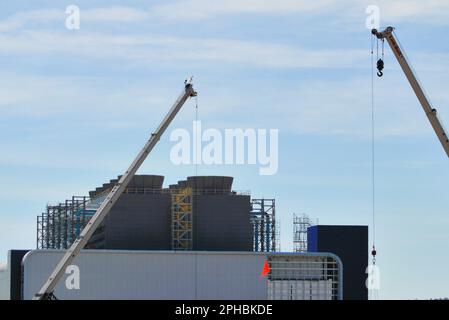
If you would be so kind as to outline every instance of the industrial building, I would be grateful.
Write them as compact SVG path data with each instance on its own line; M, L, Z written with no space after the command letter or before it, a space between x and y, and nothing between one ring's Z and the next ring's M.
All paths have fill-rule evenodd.
M135 175L116 204L91 238L86 248L97 249L148 250L249 251L274 252L278 247L274 199L251 199L249 191L239 192L232 190L233 178L220 176L199 176L191 177L163 188L164 177L155 175ZM66 249L73 243L120 177L89 192L89 196L76 196L57 205L49 205L44 213L38 216L37 225L37 249Z
M308 237L307 244L308 252L330 252L338 256L341 260L344 267L343 276L343 287L345 288L343 298L346 300L368 300L368 290L366 286L366 269L368 265L368 226L345 226L323 225L315 225L308 228Z
M310 226L308 230L307 251L287 253L272 252L229 251L155 250L83 250L74 263L80 271L80 290L67 289L68 274L64 276L54 292L59 299L201 299L300 300L360 300L367 299L367 289L365 285L365 269L368 262L367 245L367 226ZM9 288L8 299L31 299L63 254L63 250L45 249L47 250L10 250L8 258L7 270L3 274Z
M0 300L8 300L10 297L9 293L10 291L9 276L7 266L6 264L0 264Z
M232 190L233 178L220 176L194 176L164 187L164 177L157 175L135 175L125 190L74 262L80 273L80 290L70 290L65 285L68 275L64 275L54 292L58 299L189 299L314 300L367 299L367 290L365 286L365 269L368 263L367 250L367 227L349 226L320 226L306 216L294 216L294 253L279 253L279 230L277 225L275 199L253 199L248 191ZM51 272L67 248L76 240L120 177L118 177L89 192L88 196L77 196L56 205L48 205L45 212L38 217L37 238L37 250L10 250L7 270L2 273L8 281L8 296L12 299L31 299Z
M137 300L148 299L191 300L195 299L219 300L341 300L344 292L342 279L343 265L336 255L324 253L273 253L249 252L171 251L110 250L83 250L75 262L80 274L79 289L74 289L66 286L70 275L65 275L54 291L57 298L66 300L129 299ZM8 274L11 278L11 299L31 299L63 254L63 250L33 250L29 251L13 250L9 253ZM271 267L266 275L261 274L267 262Z

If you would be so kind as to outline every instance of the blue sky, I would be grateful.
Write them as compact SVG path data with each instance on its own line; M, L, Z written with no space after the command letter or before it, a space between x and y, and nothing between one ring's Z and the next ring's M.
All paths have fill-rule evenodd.
M8 248L35 248L36 217L46 206L74 195L81 195L123 172L177 96L187 75L195 74L195 86L199 94L199 118L205 128L279 128L279 172L272 176L259 176L257 166L199 166L198 174L231 175L235 177L234 189L250 190L254 197L275 197L281 222L282 250L290 250L292 246L292 214L304 212L325 224L371 224L370 113L370 33L365 27L366 5L377 4L380 8L381 25L394 25L412 63L444 122L449 124L449 98L446 91L449 81L449 1L419 1L281 0L255 1L170 0L158 1L32 1L1 2L0 7L0 191L0 261L5 261ZM449 262L448 161L417 100L392 55L387 48L385 76L375 81L376 117L377 214L376 233L382 298L427 298L449 296L449 280L445 271ZM168 154L173 144L166 134L141 169L141 173L165 175L167 185L194 173L194 166L173 166ZM195 117L194 102L189 101L169 128L190 128ZM81 30L66 30L64 9L72 3L81 8Z

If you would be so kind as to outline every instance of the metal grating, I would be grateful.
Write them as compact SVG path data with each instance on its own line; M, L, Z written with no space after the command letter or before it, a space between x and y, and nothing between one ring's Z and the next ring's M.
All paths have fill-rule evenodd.
M306 255L273 255L268 257L268 261L270 268L267 286L269 300L338 300L342 299L342 266L340 260L334 256L312 255L308 254Z

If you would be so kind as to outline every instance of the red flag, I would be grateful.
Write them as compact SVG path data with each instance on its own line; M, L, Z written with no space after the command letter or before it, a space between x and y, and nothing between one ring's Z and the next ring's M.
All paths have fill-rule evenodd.
M270 268L268 260L266 260L264 264L263 269L260 275L261 279L262 278L268 275L269 271L270 273Z

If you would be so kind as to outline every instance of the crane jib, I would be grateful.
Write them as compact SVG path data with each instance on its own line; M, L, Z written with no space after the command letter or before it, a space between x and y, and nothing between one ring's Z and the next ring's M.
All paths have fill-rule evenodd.
M118 182L111 190L109 194L92 217L81 233L80 237L76 239L58 263L47 280L35 295L33 300L44 300L55 299L53 292L58 282L62 277L66 269L74 260L80 252L94 232L104 219L121 195L136 172L157 143L159 139L189 97L193 97L197 95L192 86L192 76L184 82L185 86L183 91L171 108L158 127L155 134L154 132L148 141L127 170L122 176Z
M372 34L379 39L386 39L392 50L399 64L417 97L428 119L447 155L449 158L449 141L447 132L437 115L437 110L433 108L428 97L424 91L409 63L394 33L394 27L387 27L385 30L380 32L375 29L372 30Z

